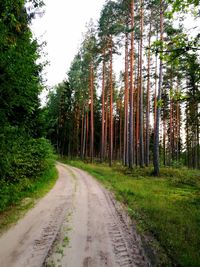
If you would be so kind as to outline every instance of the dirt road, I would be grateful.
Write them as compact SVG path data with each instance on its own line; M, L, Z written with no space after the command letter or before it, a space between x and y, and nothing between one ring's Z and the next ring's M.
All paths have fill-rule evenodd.
M113 198L111 194L106 190L93 178L85 172L76 168L70 167L59 163L57 167L59 172L59 178L54 188L42 199L37 203L35 207L26 214L26 216L0 238L0 267L31 267L50 266L75 267L134 266L150 266L144 255L143 249L141 247L140 240L126 215L125 215L120 206Z

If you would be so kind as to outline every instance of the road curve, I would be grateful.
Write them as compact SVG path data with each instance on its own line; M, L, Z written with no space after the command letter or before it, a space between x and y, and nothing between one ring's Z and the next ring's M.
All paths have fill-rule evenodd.
M85 172L76 168L64 164L58 163L59 178L54 188L29 211L17 224L0 237L0 267L40 267L44 266L81 267L102 267L127 266L131 267L138 266L145 267L150 265L141 246L140 239L121 207L113 198L111 194L106 190L93 178Z

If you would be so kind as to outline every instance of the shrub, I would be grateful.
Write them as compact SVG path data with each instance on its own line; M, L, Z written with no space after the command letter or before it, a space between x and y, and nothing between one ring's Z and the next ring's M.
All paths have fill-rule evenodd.
M25 133L18 129L14 128L10 128L1 136L0 151L0 174L1 180L5 180L5 181L10 183L14 183L18 182L23 179L35 179L41 175L47 168L51 167L54 161L53 152L52 148L50 144L46 139L42 138L35 139L29 136Z
M54 161L53 149L49 142L43 138L33 138L28 135L24 130L16 127L7 127L6 129L4 128L2 133L0 133L0 212L4 211L8 207L19 202L22 198L26 196L28 192L34 191L36 186L42 182L45 182L45 177L50 177L47 173L53 169Z

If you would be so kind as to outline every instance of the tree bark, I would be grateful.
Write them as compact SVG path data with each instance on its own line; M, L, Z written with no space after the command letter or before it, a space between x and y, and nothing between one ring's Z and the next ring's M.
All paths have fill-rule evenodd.
M104 148L104 157L108 158L106 157L108 157L107 153L107 149L108 133L108 92L106 92L106 98L105 113L105 133Z
M124 106L124 165L127 166L128 166L128 33L126 33L125 40L125 78L125 89Z
M90 66L90 88L91 104L91 112L90 116L91 122L91 127L90 144L90 154L91 162L93 162L94 154L94 119L93 102L94 85L93 82L93 63L91 63Z
M155 80L154 95L154 142L155 140L156 124L156 119L157 115L156 117L157 113L156 115L157 111L157 73L158 61L157 54L156 52L155 65Z
M135 161L135 156L134 152L135 150L134 148L135 144L134 132L134 128L135 128L133 123L134 111L134 102L133 104L134 98L134 0L132 0L131 3L131 41L130 60L130 106L129 125L129 168L133 168L133 165Z
M105 49L103 49L103 58L102 75L102 128L101 145L101 162L103 161L104 157L104 142L105 136L104 138L105 133L104 128L105 130Z
M83 112L81 122L82 120L81 125L81 159L83 159L83 145L84 147L83 142L84 137L83 139L84 133L84 109L83 107Z
M154 149L154 174L155 176L159 176L160 172L159 159L159 132L160 126L159 128L160 118L160 110L161 112L160 104L162 88L163 76L163 67L162 52L160 52L160 59L159 74L159 78L158 97L157 99L158 103L157 107L156 126L155 138ZM160 38L161 44L163 41L163 22L164 18L163 13L163 0L160 0Z
M149 37L148 40L148 59L147 76L147 101L146 118L146 151L145 162L146 166L149 166L149 124L150 106L150 58L151 52L150 54L151 37L151 19L150 21Z
M140 43L138 40L138 64L137 81L137 91L136 108L136 165L140 164L139 163L139 103L140 101L139 96L140 80L140 63L139 65L140 59L140 51L139 46L140 48Z
M140 167L144 167L144 148L143 131L143 85L142 80L143 82L142 71L142 62L143 58L142 54L143 48L143 0L140 0L140 36L141 34L140 39L140 94L139 113L139 118L140 124L139 122L140 132L140 146L139 144L140 152Z
M112 35L110 38L110 138L109 155L109 166L112 166L113 154L113 87L112 70L112 56L113 52L112 49L113 51L112 42Z

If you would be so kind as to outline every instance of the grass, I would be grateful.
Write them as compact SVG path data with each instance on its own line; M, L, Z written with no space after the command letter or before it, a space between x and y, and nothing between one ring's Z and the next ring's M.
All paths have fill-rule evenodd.
M4 187L1 187L1 200L5 201L0 206L0 235L7 229L12 225L10 224L16 223L29 209L34 206L36 200L44 196L54 185L57 179L58 175L56 168L53 166L46 170L43 175L36 180L35 181L25 180L18 184L4 185Z
M157 178L152 176L152 168L136 168L131 171L117 163L111 168L104 164L87 164L80 161L64 160L62 161L82 169L88 172L102 182L106 187L114 192L117 199L126 204L130 216L137 222L137 226L140 232L145 233L150 233L158 242L160 247L164 249L168 259L161 255L159 261L159 266L174 266L195 267L200 266L200 175L199 171L184 169L161 168L161 177Z

